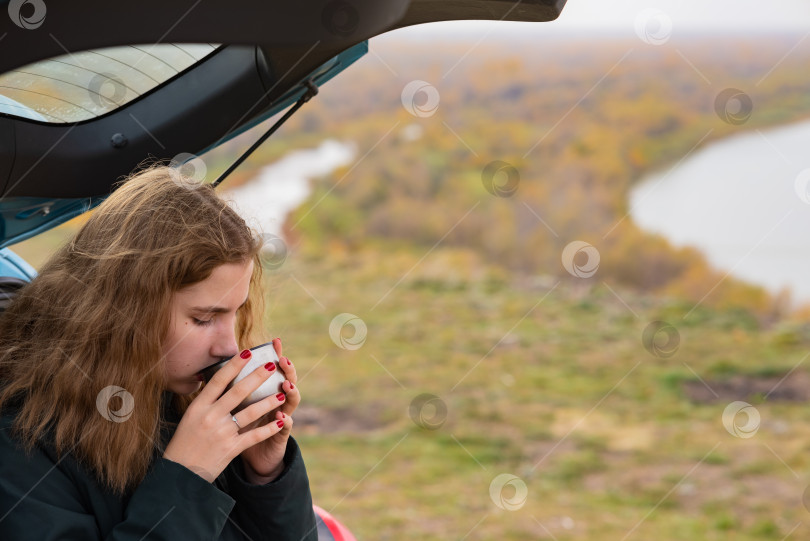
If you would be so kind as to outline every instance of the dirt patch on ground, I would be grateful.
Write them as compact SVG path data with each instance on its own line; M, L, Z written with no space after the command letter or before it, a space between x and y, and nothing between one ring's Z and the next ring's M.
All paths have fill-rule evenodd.
M591 492L612 493L629 505L638 505L642 510L659 502L664 505L672 505L695 516L709 512L719 514L722 509L735 516L745 525L769 513L768 509L779 509L782 513L790 512L805 513L801 500L806 484L788 475L770 474L745 474L735 473L735 465L697 464L683 457L674 456L657 464L638 464L633 455L618 453L606 453L602 455L607 466L607 471L588 474L583 478L583 488ZM744 452L733 455L740 465L755 459L756 452L748 456Z
M741 400L751 402L807 402L810 398L810 374L797 371L790 373L772 376L735 375L724 378L697 380L684 382L682 387L685 394L690 400L696 403L728 402L735 400Z
M295 430L304 434L365 433L383 428L387 425L379 416L375 415L373 406L360 410L345 408L331 409L312 406L301 406L294 412Z

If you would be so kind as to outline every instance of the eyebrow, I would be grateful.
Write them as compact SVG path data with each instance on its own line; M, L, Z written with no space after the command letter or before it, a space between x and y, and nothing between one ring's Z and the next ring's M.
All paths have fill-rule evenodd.
M191 310L193 312L211 314L225 313L229 312L229 308L219 306L215 306L206 306L192 307ZM246 304L248 299L246 298L245 300L238 308L242 307Z

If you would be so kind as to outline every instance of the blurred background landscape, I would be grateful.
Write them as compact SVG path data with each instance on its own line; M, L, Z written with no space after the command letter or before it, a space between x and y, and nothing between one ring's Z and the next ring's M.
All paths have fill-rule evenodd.
M304 399L293 430L303 449L316 503L343 521L359 539L800 539L810 532L809 485L810 297L807 292L809 196L801 193L810 133L810 39L796 28L735 32L729 26L678 33L678 20L632 14L622 20L630 32L600 33L542 24L516 31L447 26L424 32L400 31L370 41L370 53L332 81L222 185L238 207L260 206L250 213L284 238L267 270L267 328L297 365ZM693 157L750 134L764 146L751 177L733 169L728 153L715 156L711 176L691 167ZM11 248L37 267L81 225L85 216ZM201 157L211 181L270 124L265 123ZM727 265L699 241L735 220L746 226ZM761 276L792 268L783 281L755 280L741 269L758 258ZM631 196L645 184L650 193L659 182L669 190L662 201ZM752 186L766 186L788 198L770 201ZM786 125L798 151L778 142ZM736 145L729 154L743 160L756 153ZM698 240L685 243L676 232L694 228ZM657 232L652 224L656 216L668 216ZM329 324L344 322L336 337ZM671 181L686 169L688 180Z

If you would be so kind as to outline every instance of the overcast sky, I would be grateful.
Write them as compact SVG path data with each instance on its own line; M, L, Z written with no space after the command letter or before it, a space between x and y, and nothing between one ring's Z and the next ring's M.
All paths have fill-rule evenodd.
M495 36L526 32L539 33L585 33L602 30L612 32L633 34L642 19L653 17L652 26L671 23L671 34L674 39L680 34L687 34L699 31L738 31L743 32L772 31L785 31L810 33L810 0L568 0L560 18L554 22L536 24L524 23L468 21L430 24L397 31L393 34L399 37L429 33L480 34L488 32ZM660 18L662 13L668 20Z

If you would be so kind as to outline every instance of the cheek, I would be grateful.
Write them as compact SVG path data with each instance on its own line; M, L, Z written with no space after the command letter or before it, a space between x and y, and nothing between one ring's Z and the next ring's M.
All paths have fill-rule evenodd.
M170 326L168 334L166 338L166 349L172 352L176 351L178 345L184 341L184 336L187 334L188 330L187 326L182 323L177 323L173 322Z
M172 372L185 371L205 350L207 346L207 341L204 330L190 322L185 322L173 327L167 339L165 350L166 359L169 371Z

